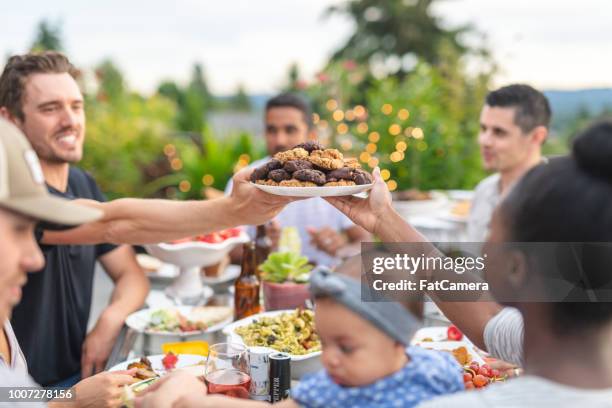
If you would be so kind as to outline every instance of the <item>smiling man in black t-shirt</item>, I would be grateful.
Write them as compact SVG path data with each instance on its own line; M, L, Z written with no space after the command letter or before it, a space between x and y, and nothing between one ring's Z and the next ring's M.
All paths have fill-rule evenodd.
M41 245L47 263L42 272L32 275L23 290L23 301L14 310L12 320L15 332L28 361L30 373L42 385L71 386L80 379L101 371L126 317L141 306L148 292L148 280L137 264L131 246L97 245ZM39 157L45 180L51 194L67 198L83 198L104 201L104 197L92 177L71 165L81 160L85 133L85 119L82 96L74 77L75 69L64 56L58 53L49 52L13 57L8 61L0 78L0 114L15 124L24 132ZM93 286L93 277L96 261L100 262L116 285L109 305L103 312L92 331L87 333Z

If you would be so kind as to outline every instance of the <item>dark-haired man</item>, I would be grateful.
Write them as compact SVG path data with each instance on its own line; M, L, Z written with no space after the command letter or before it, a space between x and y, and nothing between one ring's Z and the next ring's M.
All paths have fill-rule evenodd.
M280 212L274 221L266 229L274 244L278 242L280 228L290 226L297 228L302 242L302 253L313 263L332 266L338 263L340 256L348 247L370 238L370 234L361 228L355 225L345 216L322 199L318 198L293 202ZM267 102L265 110L265 137L268 154L272 156L277 153L291 148L296 145L314 139L316 136L312 121L312 113L309 104L303 99L295 94L285 93L272 98ZM270 156L252 163L251 167L256 167L268 161ZM226 188L226 193L232 190L231 181Z
M468 239L473 242L483 242L487 235L493 210L501 199L509 190L528 170L542 161L541 147L547 137L551 114L551 110L547 99L542 93L527 85L513 84L493 91L488 94L480 116L480 132L478 137L484 168L495 173L481 181L476 188L467 227Z
M42 385L72 386L80 379L102 371L126 317L141 307L148 292L148 280L137 263L132 248L126 245L99 244L95 245L41 245L46 262L42 273L33 274L23 289L23 301L14 309L12 321L15 332L29 364L30 373ZM51 194L68 199L81 198L104 201L104 196L90 175L72 165L81 160L85 135L84 101L74 76L76 71L66 57L59 53L40 53L10 57L0 77L0 115L14 124L26 135L40 161L45 183ZM111 300L91 331L87 332L92 295L95 265L98 260L115 284Z

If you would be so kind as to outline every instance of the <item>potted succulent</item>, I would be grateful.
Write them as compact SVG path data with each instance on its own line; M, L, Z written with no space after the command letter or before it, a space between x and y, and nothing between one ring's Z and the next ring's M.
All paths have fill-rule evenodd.
M308 259L293 252L274 252L269 255L265 262L260 265L261 276L263 284L264 299L265 309L269 311L274 310L290 309L304 306L306 301L309 297L308 284L309 276L312 266L308 264Z

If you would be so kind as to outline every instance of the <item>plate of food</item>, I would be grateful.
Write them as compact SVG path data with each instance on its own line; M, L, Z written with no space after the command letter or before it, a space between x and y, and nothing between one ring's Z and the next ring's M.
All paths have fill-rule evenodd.
M439 218L450 221L460 223L467 223L468 219L471 208L471 201L467 200L463 200L454 203L448 210L447 212L439 215Z
M457 361L463 366L468 364L473 361L483 364L484 360L477 350L473 343L453 324L447 327L443 326L429 327L419 329L413 337L410 344L429 349L451 352Z
M187 371L192 371L197 374L198 370L201 370L201 375L204 375L206 357L200 355L190 354L178 354L169 353L165 354L154 355L127 360L112 367L107 371L113 371L128 370L133 368L137 369L134 375L135 379L140 380L146 380L160 377L175 369L190 369Z
M298 145L291 149L275 154L271 160L255 169L251 175L251 182L258 188L271 194L286 196L305 197L322 197L351 195L364 192L371 189L373 180L371 175L363 169L357 160L344 158L343 154L336 149L325 148L315 141L310 141Z
M424 342L456 341L466 340L471 343L456 326L452 325L448 326L439 326L425 327L418 330L413 337L411 343L416 344Z
M422 191L414 189L410 189L393 193L393 199L392 206L403 216L410 216L427 213L441 209L448 203L448 197L444 194L438 191Z
M133 313L127 317L126 322L127 326L140 333L163 336L179 336L184 337L198 335L207 332L212 332L220 330L232 321L233 315L233 309L228 306L200 306L196 307L188 306L179 306L181 307L163 308L152 308L146 309Z
M480 364L485 364L484 360L471 343L467 341L442 341L438 342L422 342L415 344L418 346L426 349L442 351L451 353L460 365L464 366L469 364L474 361Z
M128 386L124 386L122 397L122 406L133 407L133 399L170 371L179 370L186 371L192 374L196 377L203 377L205 373L205 357L197 355L168 353L164 355L155 355L133 359L118 364L110 368L109 371L115 371L132 369L136 369L134 375L134 383Z
M283 352L289 354L291 360L292 378L298 379L304 374L318 370L320 366L321 343L316 333L314 322L314 314L311 310L298 308L294 310L283 310L260 313L237 321L226 326L223 331L228 337L228 341L246 345L248 347L266 347L272 352Z

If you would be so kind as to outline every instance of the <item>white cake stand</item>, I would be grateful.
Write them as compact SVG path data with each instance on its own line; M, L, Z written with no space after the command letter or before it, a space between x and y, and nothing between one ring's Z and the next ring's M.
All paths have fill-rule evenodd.
M165 291L166 295L172 299L178 304L200 304L204 299L205 287L202 283L200 272L201 268L219 263L235 246L249 241L250 239L246 233L242 232L238 236L229 238L220 243L208 243L196 241L174 244L162 243L144 246L149 253L163 262L179 266L179 275Z

